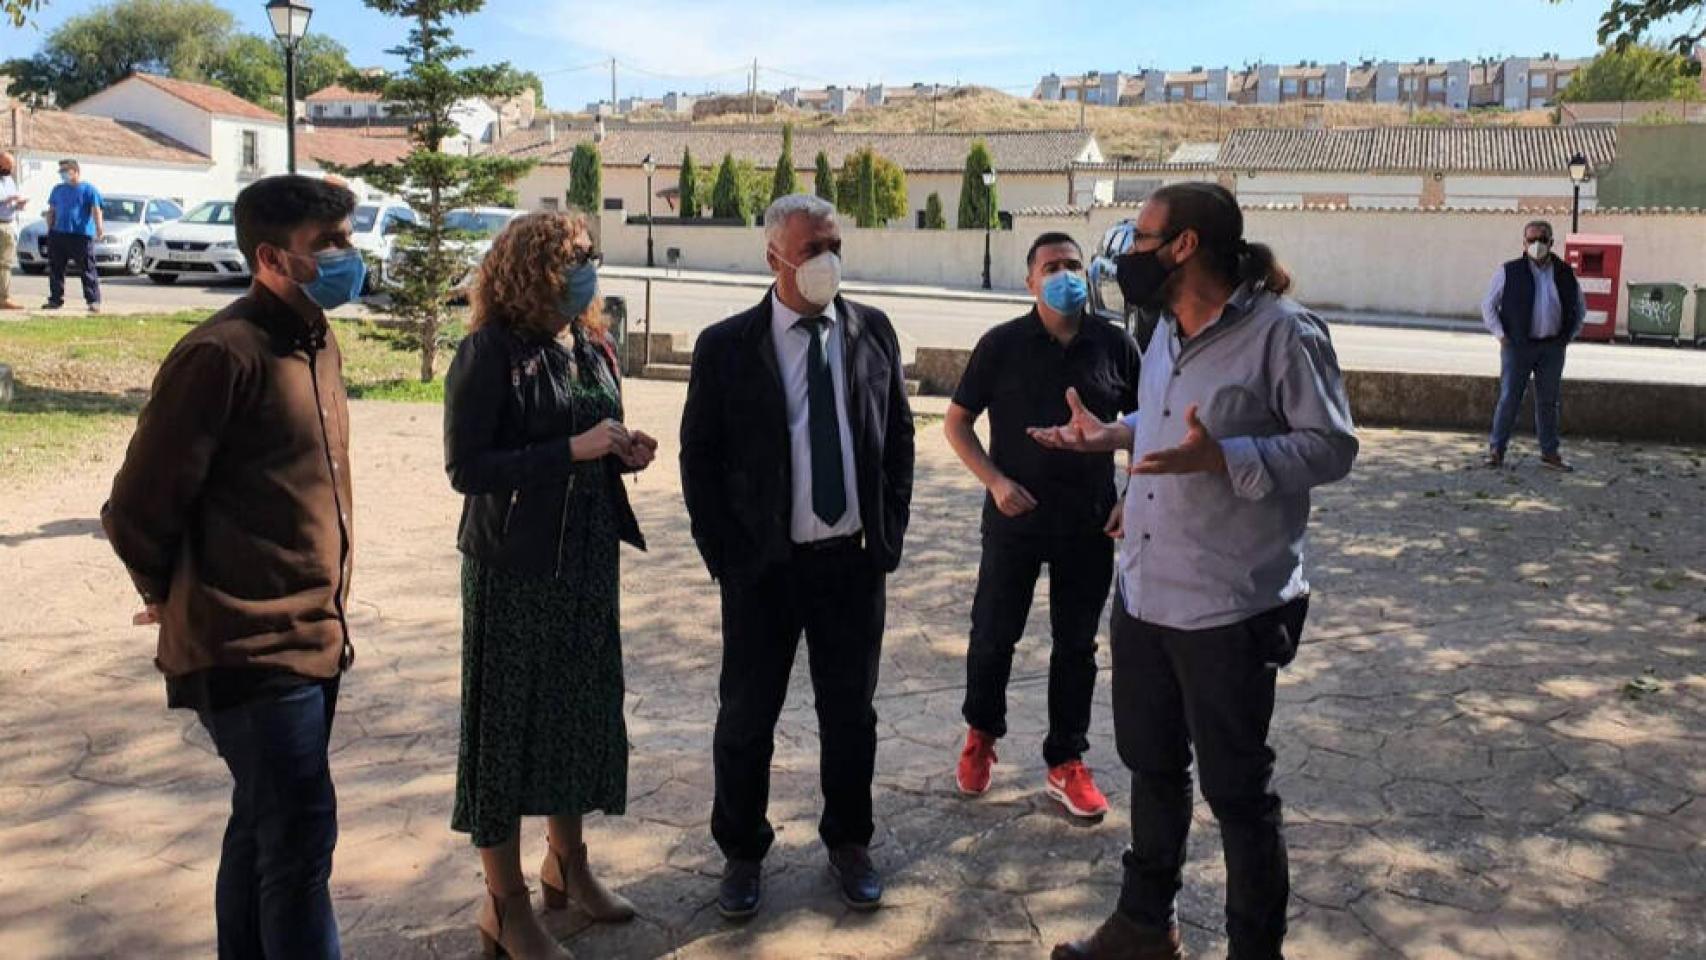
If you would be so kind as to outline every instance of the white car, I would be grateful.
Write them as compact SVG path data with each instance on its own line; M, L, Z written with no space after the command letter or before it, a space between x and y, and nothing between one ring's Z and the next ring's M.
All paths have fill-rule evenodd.
M194 208L180 220L157 231L149 240L145 255L145 269L151 281L161 284L171 284L184 277L212 281L249 279L250 272L244 257L237 247L234 220L234 203L230 201L207 201Z
M146 196L113 194L104 196L101 204L105 238L92 246L98 270L119 271L132 276L140 275L144 269L146 243L157 230L183 216L182 208L174 200ZM19 235L17 245L19 266L27 274L40 275L49 269L48 230L44 220L38 220L24 227Z
M357 206L351 217L353 245L365 255L371 267L377 266L377 270L370 269L364 293L372 293L378 284L388 280L396 236L418 223L418 217L412 209L400 203L364 203Z

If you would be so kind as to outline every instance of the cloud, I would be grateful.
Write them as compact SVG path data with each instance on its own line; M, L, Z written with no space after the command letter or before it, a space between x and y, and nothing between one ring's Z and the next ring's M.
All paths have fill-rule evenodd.
M956 68L993 63L1021 51L1028 40L1026 26L1009 11L968 0L941 0L932 3L886 2L857 4L719 0L685 3L674 0L631 0L615 5L569 0L539 4L527 16L509 15L505 19L510 29L532 36L546 35L573 51L565 60L612 56L649 80L648 87L664 81L685 90L735 85L757 56L764 87L794 82L794 78L764 73L771 70L798 75L800 84L890 82L950 80Z

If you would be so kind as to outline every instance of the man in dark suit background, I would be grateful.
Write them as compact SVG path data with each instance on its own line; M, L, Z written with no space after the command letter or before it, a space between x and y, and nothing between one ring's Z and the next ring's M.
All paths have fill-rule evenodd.
M757 913L762 895L761 863L775 837L766 815L774 732L802 631L806 638L820 731L823 810L819 831L843 900L856 910L875 909L883 886L867 850L873 831L871 789L876 747L876 715L872 705L884 631L886 575L897 568L910 513L914 458L914 432L898 341L884 313L839 297L841 236L830 203L798 194L777 200L765 214L767 258L776 282L762 303L705 330L697 340L682 426L681 479L694 539L721 592L724 648L714 749L713 836L727 859L717 905L725 917L738 920Z

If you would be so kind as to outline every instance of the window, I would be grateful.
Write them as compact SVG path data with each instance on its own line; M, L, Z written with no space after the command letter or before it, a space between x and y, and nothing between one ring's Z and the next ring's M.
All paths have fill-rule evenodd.
M352 104L344 104L344 116L347 118L353 117L354 109Z
M258 146L258 136L256 131L244 129L241 133L241 166L244 171L255 171L259 169Z
M558 199L554 197L545 197L541 201L543 211L555 212L560 209Z
M1440 77L1430 77L1428 80L1428 88L1430 92L1441 92L1444 88L1444 78Z
M315 117L324 118L327 112L326 106L323 104L314 104L312 112Z
M1172 102L1183 102L1186 98L1186 88L1178 85L1169 85L1167 88L1167 99Z
M1414 93L1418 88L1417 78L1413 76L1401 77L1401 89L1407 93Z
M1555 75L1555 89L1561 90L1568 85L1572 76L1571 72L1562 72Z
M1282 93L1286 96L1296 96L1298 93L1298 81L1294 78L1287 78L1282 81Z
M1311 97L1318 98L1323 96L1323 85L1324 81L1320 79L1312 79L1307 81L1305 87L1307 96Z
M1192 90L1192 98L1201 101L1206 101L1208 98L1208 84L1205 82L1200 82L1193 85Z
M1531 89L1538 90L1542 90L1546 88L1547 79L1545 74L1541 73L1535 73L1530 75L1530 83Z

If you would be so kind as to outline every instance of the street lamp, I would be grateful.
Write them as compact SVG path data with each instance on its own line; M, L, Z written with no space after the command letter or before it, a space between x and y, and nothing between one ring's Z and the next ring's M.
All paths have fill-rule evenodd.
M982 182L986 189L983 200L985 208L985 246L983 264L982 289L987 290L992 289L991 267L991 237L992 225L995 215L993 201L993 190L996 180L996 174L992 169L982 173Z
M295 62L297 46L306 34L313 11L309 0L269 0L266 9L275 37L283 47L285 55L285 79L287 114L287 171L292 174L296 173L295 123Z
M1572 219L1571 233L1579 233L1579 217L1581 190L1582 184L1588 180L1590 173L1590 164L1586 157L1578 152L1568 161L1568 173L1573 186Z
M653 229L653 178L656 168L656 164L652 154L648 153L642 160L642 165L646 178L647 250L647 268L655 267Z

